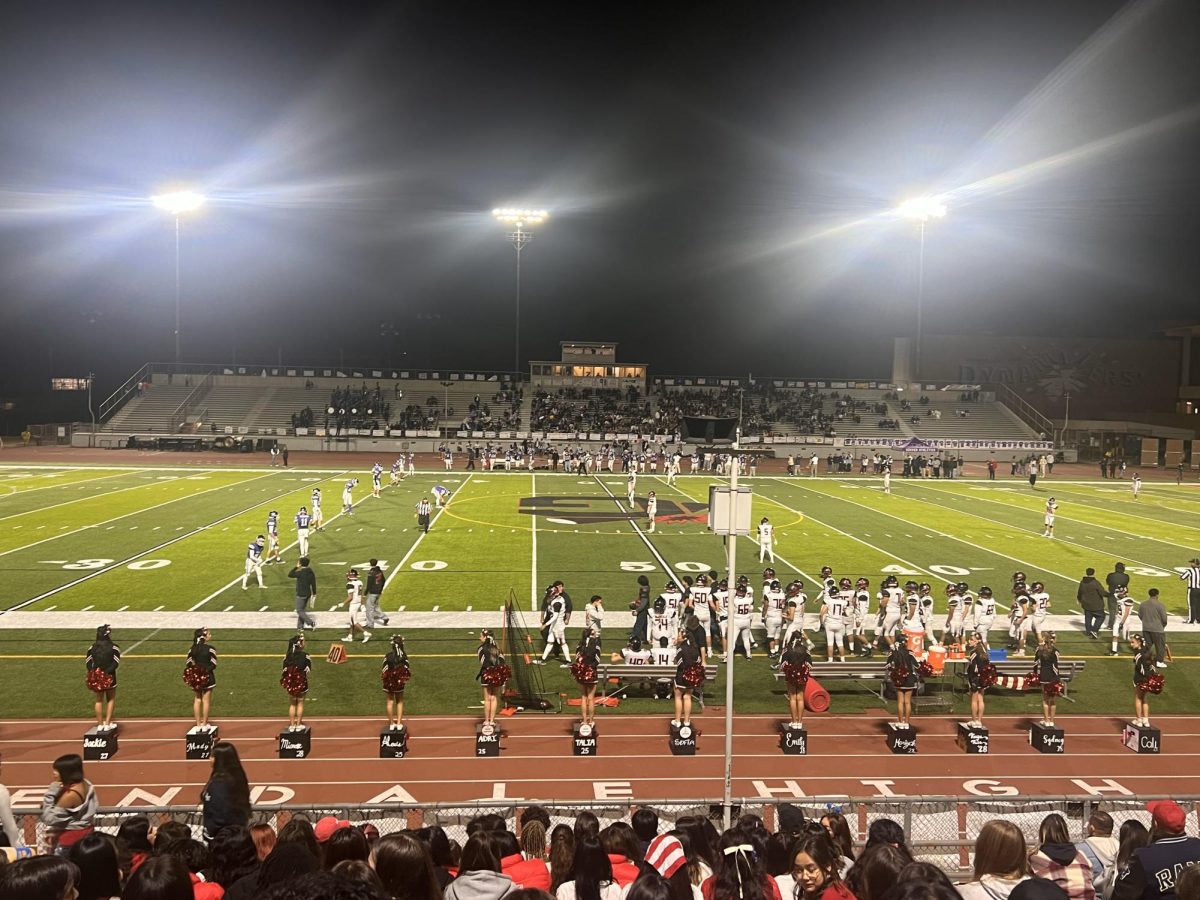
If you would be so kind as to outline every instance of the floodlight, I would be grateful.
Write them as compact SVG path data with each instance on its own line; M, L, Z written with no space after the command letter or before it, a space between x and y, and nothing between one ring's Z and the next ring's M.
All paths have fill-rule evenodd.
M910 198L904 201L897 207L896 212L902 217L924 222L932 218L943 218L947 212L947 208L940 198L932 196L923 196Z
M153 196L151 200L155 207L177 216L197 209L205 203L205 197L197 192L185 190L165 193Z

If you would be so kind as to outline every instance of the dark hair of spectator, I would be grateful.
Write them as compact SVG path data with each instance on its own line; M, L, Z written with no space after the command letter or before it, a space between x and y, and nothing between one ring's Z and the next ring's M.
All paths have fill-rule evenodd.
M975 842L973 880L978 881L986 874L1011 879L1019 878L1029 874L1028 851L1024 837L1018 826L1006 820L994 819L985 823L980 830Z
M474 871L489 871L497 873L501 871L499 861L491 849L485 836L477 834L469 838L463 848L459 868L459 875Z
M498 831L490 831L486 833L489 847L496 856L501 861L506 857L512 856L520 853L520 847L516 836L506 829Z
M907 850L894 846L890 843L883 842L865 848L847 874L845 881L850 891L859 900L881 900L882 896L894 882L899 872L913 860Z
M1088 822L1097 836L1111 836L1114 826L1114 820L1110 814L1102 810L1094 810L1089 817Z
M634 811L631 817L631 827L641 842L648 843L658 834L659 822L658 814L652 809L642 807Z
M121 894L122 900L193 900L194 894L190 873L184 860L174 855L162 855L149 858L135 871L124 886Z
M367 886L380 895L385 894L386 890L377 872L371 868L368 862L360 860L342 860L333 867L332 874L348 881Z
M154 849L156 853L161 853L167 845L176 840L185 839L192 837L191 829L185 823L174 820L170 820L159 825L156 831L154 841Z
M1122 823L1119 833L1119 842L1115 865L1119 871L1123 870L1128 864L1135 850L1150 845L1150 832L1142 823L1134 819L1127 819Z
M355 860L368 861L370 854L370 848L366 838L360 829L352 826L336 829L322 847L322 867L328 870L343 860Z
M415 836L428 848L434 866L448 868L454 865L453 854L449 838L443 828L435 825L422 827L415 832Z
M135 815L122 820L116 832L116 838L119 845L129 852L138 853L149 853L154 849L149 839L150 825L148 817L140 815Z
M506 830L506 823L502 816L494 813L486 813L471 819L466 826L466 832L469 837L481 831L501 831Z
M704 862L712 871L716 871L718 863L714 845L711 841L711 837L704 825L707 820L697 816L685 816L678 819L675 824L676 830L687 835L692 852L696 859Z
M627 895L626 900L676 900L675 895L669 882L656 871L651 868L643 871L630 887ZM681 872L685 871L685 867L677 871Z
M764 890L765 876L747 835L739 829L733 827L721 834L719 843L720 855L718 865L714 872L712 900L761 900L770 893ZM752 847L749 851L738 849L744 846Z
M543 806L534 804L525 808L520 819L520 825L522 829L532 821L539 821L548 832L551 827L551 818L547 809Z
M79 872L74 864L60 856L35 856L17 860L12 863L0 864L0 896L25 900L61 900L72 886L78 884Z
M853 841L848 820L839 810L830 810L821 817L821 825L826 828L839 852L842 857L851 860L856 859L853 847Z
M212 863L211 853L206 845L201 842L189 837L172 841L161 850L162 855L169 855L181 858L191 873L198 873L209 868Z
M929 863L917 861L908 864L897 876L897 884L913 881L923 882L930 884L937 882L950 889L955 890L953 884L942 868Z
M606 853L623 856L633 863L637 863L642 860L643 854L638 837L631 826L627 822L619 821L611 824L602 830L599 836Z
M586 834L579 839L576 847L571 874L574 883L576 900L599 900L602 886L613 882L612 866L607 854L598 837L594 835Z
M315 862L321 858L321 852L319 844L316 839L312 823L305 819L293 816L278 832L276 850L278 845L288 843L299 843Z
M259 861L264 860L275 847L277 839L276 832L269 823L260 822L250 826L250 832L256 847L256 851Z
M790 848L797 839L794 835L782 832L777 832L769 836L763 860L763 867L766 874L775 877L787 874L790 870L791 866Z
M53 761L53 768L64 786L81 783L85 780L82 759L78 754L64 754Z
M551 877L551 891L556 892L558 887L570 879L575 847L574 830L563 823L554 827L550 835L549 850L549 862Z
M941 879L936 880L920 879L916 878L894 884L885 892L881 900L960 900L961 896L958 891L943 873ZM1067 897L1064 891L1063 896Z
M95 832L79 840L68 849L67 858L77 867L79 875L76 884L80 900L106 900L121 893L117 849L114 839L108 835Z
M1050 843L1064 844L1071 843L1066 823L1063 817L1057 813L1052 813L1044 817L1039 827L1039 845Z
M869 848L879 843L887 843L904 851L911 861L912 855L906 843L906 837L902 826L894 820L883 818L874 821L870 824L864 849Z
M520 837L520 846L527 859L537 859L546 860L548 853L546 828L538 818L524 823Z
M575 839L577 846L585 835L598 836L599 832L599 821L595 814L587 810L579 812L576 817L573 830Z
M442 900L443 893L436 876L433 860L427 846L415 836L403 832L383 836L374 849L374 867L387 893L395 900Z
M290 825L298 820L292 819L279 833L280 840L274 849L263 862L256 880L256 886L260 892L316 870L319 866L317 853L310 852L302 840L284 840L284 834Z
M257 871L260 864L257 847L251 834L250 829L244 826L230 826L221 829L214 837L209 847L212 860L211 868L206 871L208 881L215 882L228 890L234 882Z
M1200 866L1193 865L1185 867L1184 871L1177 877L1175 886L1176 900L1200 900Z
M385 896L372 886L321 870L305 874L280 884L255 899L257 900L385 900Z
M764 828L764 824L762 818L757 815L748 813L740 815L734 827L744 831L749 831L752 829Z

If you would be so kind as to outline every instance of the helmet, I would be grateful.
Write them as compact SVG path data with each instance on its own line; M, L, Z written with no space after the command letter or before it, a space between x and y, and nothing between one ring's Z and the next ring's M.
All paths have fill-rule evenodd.
M768 581L772 580L776 577L776 573L774 569L770 567L763 569L762 574L763 580Z
M923 594L927 594L931 592L931 585L926 582L920 582L918 589L919 593Z
M748 585L748 577L745 575L739 575L737 578L737 586L742 587Z
M798 579L795 579L787 586L787 593L792 594L799 593L804 587L804 582Z
M708 575L703 574L699 574L696 579L696 585L700 586L704 586L708 585L709 581Z
M837 585L836 580L831 577L826 577L823 582L823 587L827 592L831 592Z
M724 578L720 580L718 587L723 590L727 590L729 585L728 584L728 578Z
M839 582L839 588L843 590L848 590L852 587L852 583L849 577L842 577Z
M1016 571L1013 575L1013 583L1023 583L1027 581L1027 575L1022 571Z
M778 590L782 587L778 580L772 580L769 585L770 590Z
M896 587L898 586L898 579L893 575L889 575L883 580L883 585L885 588Z
M660 595L654 600L653 607L656 612L660 613L666 610L666 599Z
M1128 593L1127 587L1123 586L1119 586L1114 589L1114 594L1118 596L1124 596Z
M979 590L979 596L985 598L990 598L993 594L992 589L988 586L982 586Z
M666 590L671 591L679 590L675 581L669 579L666 584Z
M958 594L959 590L958 585L952 583L948 583L945 587L945 594L948 596L952 596Z
M830 566L826 565L821 568L821 574L822 578L826 578L832 575L833 571Z
M967 582L963 581L957 584L957 588L960 593L965 593L969 591L969 586Z
M904 587L906 591L915 591L918 587L918 583L911 579L905 582Z
M859 577L857 580L855 585L856 589L863 590L869 588L869 581L864 577Z
M1039 581L1037 581L1032 584L1032 592L1037 593L1041 593L1044 589L1044 585Z

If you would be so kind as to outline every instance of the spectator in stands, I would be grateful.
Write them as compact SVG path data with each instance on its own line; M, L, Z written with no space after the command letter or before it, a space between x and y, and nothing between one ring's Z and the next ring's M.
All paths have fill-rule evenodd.
M873 820L868 829L868 835L863 849L869 849L877 844L886 843L898 849L911 861L913 857L910 849L906 843L906 837L901 825L893 820L885 818Z
M1200 866L1191 866L1186 868L1176 881L1176 894L1177 900L1200 900Z
M1127 870L1117 879L1112 896L1115 900L1175 900L1175 882L1182 869L1200 863L1200 839L1185 835L1186 816L1183 809L1172 800L1161 800L1148 803L1147 808L1153 818L1149 844L1133 851Z
M1135 819L1126 819L1122 824L1118 834L1118 850L1113 863L1105 872L1101 892L1105 900L1110 900L1117 880L1128 870L1134 851L1148 845L1150 841L1150 832L1143 824Z
M598 837L585 833L577 842L570 879L559 886L554 893L558 900L620 900L622 891L614 876L610 859Z
M443 889L430 853L424 844L410 833L400 832L383 836L375 848L372 862L385 890L393 900L442 900Z
M261 822L251 826L250 831L256 847L257 857L261 863L276 846L276 833L269 823Z
M808 834L798 840L791 850L792 860L791 872L795 887L792 896L797 900L855 900L840 876L840 854L827 833L821 831Z
M222 886L205 881L201 873L211 867L211 855L204 843L190 838L186 838L173 841L162 850L160 855L177 857L184 863L188 871L195 900L221 900L225 892ZM151 866L148 862L139 869L139 874Z
M643 860L643 854L637 836L628 823L618 821L611 824L602 830L599 837L611 864L614 880L623 888L635 880L639 872L638 864Z
M292 818L278 831L276 851L279 845L287 843L298 843L314 860L319 861L321 853L312 822L298 816Z
M714 874L700 886L704 900L781 900L776 882L763 871L757 854L746 832L737 828L732 828L721 834L718 861Z
M938 896L958 897L958 892L943 869L930 863L915 861L905 866L897 876L896 883L897 887L917 883L921 883L927 886L933 886L953 892L947 895L941 892ZM911 892L905 891L907 896L916 898Z
M587 836L598 837L599 833L599 821L595 814L586 809L577 814L574 825L574 835L577 848L583 837Z
M227 892L239 880L249 877L256 877L261 865L254 839L249 828L242 826L232 826L220 830L210 844L210 850L212 857L212 865L205 873L206 880L221 885Z
M863 850L845 876L847 887L858 900L880 900L894 883L900 871L913 861L907 850L886 842L877 842Z
M79 869L79 877L77 882L78 900L109 900L121 894L121 875L118 863L118 853L115 839L107 834L93 833L73 844L67 852L67 858Z
M443 891L452 878L450 870L455 868L454 849L442 826L426 826L416 830L415 835L428 850L434 866L434 873L440 887Z
M1087 858L1092 867L1093 877L1093 887L1099 892L1103 884L1105 874L1114 864L1119 848L1118 840L1113 837L1114 821L1109 813L1097 809L1092 812L1086 824L1087 839L1076 844L1076 848Z
M151 841L151 830L149 818L141 814L125 818L118 827L116 834L118 849L123 861L123 866L127 869L126 876L137 869L153 852L153 845Z
M848 821L840 810L831 810L820 818L820 824L830 836L842 857L841 866L841 872L843 879L855 860L852 837Z
M458 875L444 891L445 900L500 900L515 891L516 887L509 876L502 874L499 860L490 848L487 836L481 833L470 837L463 849Z
M499 860L502 874L508 875L518 888L533 888L549 892L551 881L548 865L541 859L527 859L522 855L517 837L505 828L487 832L488 844L489 848Z
M344 860L359 860L366 861L370 855L370 848L363 832L344 820L334 820L338 826L330 830L326 824L332 817L326 817L318 822L315 832L322 851L322 868L329 870L338 863Z
M0 831L7 840L7 845L16 848L23 847L25 844L12 812L11 796L8 790L4 785L0 783Z
M173 841L192 837L191 829L187 824L172 819L160 824L153 834L154 850L156 854L161 853L163 849Z
M21 859L9 864L0 863L0 896L27 898L31 900L72 900L76 895L75 885L79 877L78 869L66 859L53 856L35 856Z
M149 858L131 877L122 892L122 900L192 900L201 896L194 891L191 874L185 862L175 855L162 855Z
M639 808L631 815L631 826L639 841L643 857L650 842L658 835L659 817L654 810L647 808Z
M522 853L526 859L543 861L546 865L548 870L548 841L546 829L540 819L529 819L522 828L519 840Z
M1071 841L1065 820L1059 813L1051 813L1044 818L1039 828L1039 847L1030 857L1030 869L1034 876L1052 881L1060 886L1072 900L1094 900L1095 896L1092 867L1086 856L1078 850Z
M92 833L92 822L99 804L93 785L84 778L83 759L77 754L67 754L57 758L52 765L56 778L48 787L42 800L41 822L47 826L47 840L51 848L64 852L70 845Z
M368 863L360 860L343 860L334 866L330 873L338 878L345 884L352 884L365 888L373 898L383 898L386 894L382 881Z
M959 892L964 900L1006 900L1017 885L1030 878L1028 855L1025 839L1019 827L1007 820L993 819L984 824L975 840L973 878L971 882L959 886Z
M575 841L573 829L565 824L561 824L554 827L550 835L549 848L549 865L551 873L551 892L556 892L558 887L570 879L575 847Z

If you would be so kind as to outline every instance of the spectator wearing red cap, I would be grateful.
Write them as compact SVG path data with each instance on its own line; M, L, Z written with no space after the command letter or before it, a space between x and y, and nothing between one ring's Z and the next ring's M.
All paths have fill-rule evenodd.
M1113 900L1176 900L1176 881L1184 869L1200 862L1200 839L1187 836L1184 832L1186 817L1183 809L1172 800L1160 800L1148 803L1147 808L1152 817L1151 844L1135 851L1126 872L1121 876L1114 887Z

